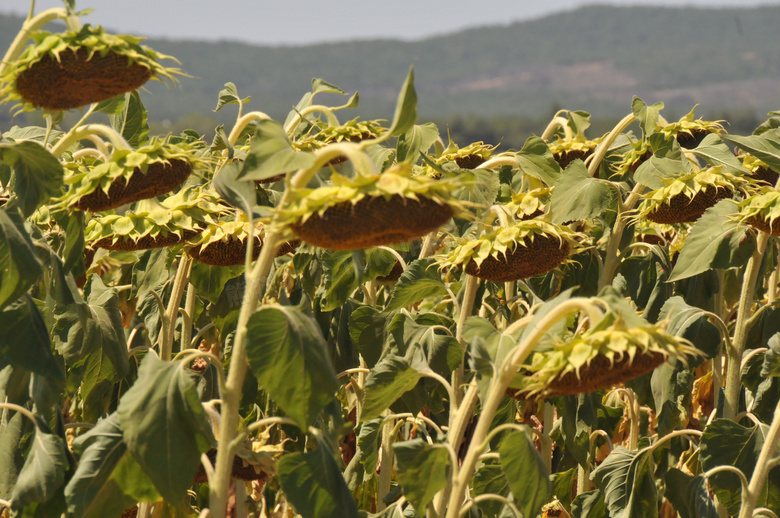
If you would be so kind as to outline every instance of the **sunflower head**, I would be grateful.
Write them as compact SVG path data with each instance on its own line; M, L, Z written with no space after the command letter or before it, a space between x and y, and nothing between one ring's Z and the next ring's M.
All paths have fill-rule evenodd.
M619 315L609 313L595 327L553 345L550 350L535 353L529 365L524 366L524 375L516 377L512 385L517 394L524 399L537 399L589 392L632 379L650 371L670 358L675 358L685 363L690 358L701 356L701 352L686 340L668 334L661 327L649 324L630 328Z
M179 142L175 144L153 138L149 143L134 150L115 149L105 162L91 158L83 161L72 163L69 167L73 172L66 178L67 192L61 201L70 207L81 210L104 211L129 203L162 195L182 185L193 171L204 166L207 162L197 154L198 143Z
M462 148L458 147L451 139L446 149L436 158L435 163L439 165L454 161L460 169L474 169L489 159L493 154L497 146L493 146L479 142L472 143Z
M742 221L766 233L780 237L780 192L768 187L764 187L758 194L749 197L739 203L739 213L737 217Z
M694 120L694 107L689 113L681 118L676 122L658 128L657 130L667 136L675 137L681 147L688 149L696 148L709 133L720 133L725 130L720 121L705 121L700 118Z
M441 182L422 176L412 176L410 164L398 164L378 175L360 175L350 178L334 173L331 177L332 185L313 189L296 189L289 192L289 202L281 212L279 221L289 226L294 234L307 243L326 248L340 250L352 250L412 240L434 230L448 221L453 215L466 213L461 203L452 197L451 192L454 186L454 180Z
M293 143L294 147L301 150L315 150L332 143L343 142L359 142L376 138L385 133L388 130L382 126L382 120L376 120L360 121L356 118L339 126L327 126L323 128L315 125L310 130L304 137L297 140Z
M443 266L455 266L476 277L497 282L502 282L527 278L543 274L563 264L568 257L580 251L579 236L564 226L551 223L539 218L520 221L515 221L507 227L498 228L475 239L460 239L458 245L438 261Z
M106 33L102 27L85 25L80 30L57 33L38 31L30 34L34 44L27 47L16 61L6 67L0 79L0 98L4 101L16 101L21 107L21 111L29 111L39 108L54 111L71 109L106 100L126 92L139 88L150 79L176 81L176 75L183 75L178 68L165 67L158 61L171 58L139 44L142 39L131 35L114 35Z
M767 185L774 187L777 183L780 176L777 172L772 169L764 162L752 155L748 154L745 154L740 157L742 160L742 167L751 172L750 176L758 185Z
M737 190L743 190L748 185L748 181L742 177L723 171L721 165L688 173L675 178L662 178L664 186L644 195L644 199L637 209L637 218L663 224L670 224L692 222L699 218L707 208L711 207L721 199L730 198Z
M108 214L95 217L88 222L85 232L85 240L91 248L103 248L111 250L135 250L170 246L182 243L199 235L205 226L227 210L219 202L219 198L212 192L186 189L181 192L158 203L153 200L144 200L137 205L134 211L128 211L123 214Z
M611 167L613 171L612 176L622 178L629 173L634 173L640 165L653 156L652 150L648 142L645 139L631 142L631 149L623 154L620 160Z
M583 160L592 154L603 138L589 139L582 133L577 133L571 137L565 138L558 136L555 142L547 144L554 157L563 170L573 161L579 159Z

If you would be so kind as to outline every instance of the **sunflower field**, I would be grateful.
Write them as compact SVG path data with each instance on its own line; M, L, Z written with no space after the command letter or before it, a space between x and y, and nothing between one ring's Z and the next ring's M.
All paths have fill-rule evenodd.
M42 111L46 125L0 129L0 517L195 517L428 518L530 517L777 517L780 513L780 196L780 112L771 114L751 135L729 135L726 121L705 121L691 112L675 122L664 118L663 105L634 98L626 116L606 135L589 135L589 113L562 109L537 133L506 152L481 142L455 144L441 127L418 121L413 69L402 84L395 111L388 120L362 120L354 114L360 97L318 78L283 122L272 120L230 82L216 96L216 109L236 112L232 128L218 127L211 143L195 131L151 136L139 88L151 80L187 85L176 60L144 46L139 38L86 25L70 0L63 7L30 14L0 65L0 101L18 111ZM55 20L64 24L61 33L45 30Z

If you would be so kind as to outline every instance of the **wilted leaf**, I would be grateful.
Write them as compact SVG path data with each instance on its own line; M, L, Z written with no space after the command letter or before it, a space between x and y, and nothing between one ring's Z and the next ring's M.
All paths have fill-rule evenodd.
M63 184L64 170L59 161L44 147L34 141L24 141L14 144L0 141L0 160L12 169L14 175L13 186L13 191L18 200L18 205L25 217L29 217L39 207L46 202L53 196L58 195Z
M230 82L224 84L225 88L220 91L217 105L213 112L218 112L223 107L228 104L238 104L240 105L248 102L252 97L248 97L241 99L238 95L238 93L234 83Z
M402 135L411 129L417 120L417 97L414 85L414 75L413 68L410 68L409 73L403 85L398 98L392 123L388 132L390 137Z
M651 450L632 451L618 445L608 456L591 474L591 479L602 492L610 514L611 518L627 518L638 516L650 518L658 516L657 493L653 473L655 469Z

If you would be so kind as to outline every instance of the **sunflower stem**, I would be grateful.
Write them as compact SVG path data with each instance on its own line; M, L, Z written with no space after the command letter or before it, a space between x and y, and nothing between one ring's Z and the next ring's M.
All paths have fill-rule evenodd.
M184 255L179 264L167 310L165 316L168 325L162 338L160 352L160 358L164 361L170 361L172 356L172 352L177 316L184 290L188 283L190 268L192 264L192 258L188 255Z
M611 145L617 137L620 134L632 123L638 119L632 113L626 116L622 119L618 123L598 146L591 159L588 168L588 172L589 176L593 177L598 173L602 160L606 155Z
M329 125L336 127L340 125L340 124L332 108L324 105L311 105L297 112L294 118L285 127L285 133L289 136L291 135L293 130L297 128L302 119L307 115L318 112L325 115Z
M551 121L550 121L540 137L543 141L547 142L554 133L556 129L560 127L564 130L565 138L568 140L574 137L573 131L571 129L568 125L568 119L559 115L568 111L566 110L560 110L555 115Z
M746 346L748 326L747 322L753 302L756 282L769 238L769 234L760 231L757 241L756 249L747 264L742 285L733 340L727 352L728 358L723 417L727 419L733 420L738 411L741 391L741 361Z
M228 136L228 141L231 146L235 145L241 133L248 124L255 120L267 120L271 118L268 115L262 112L256 111L251 112L239 117L236 123Z
M630 193L625 202L619 202L618 207L618 213L613 230L609 238L604 265L600 274L598 286L599 290L610 284L617 268L619 264L618 256L620 244L628 220L625 213L633 209L638 201L645 186L641 184L636 184Z
M232 355L224 390L222 394L222 407L218 441L219 445L215 465L214 483L209 486L209 507L214 518L225 518L234 452L232 444L238 433L240 399L248 365L246 348L248 320L254 312L265 290L267 280L275 255L275 247L285 229L280 225L281 215L277 210L270 225L259 257L250 271L245 272L246 288L238 317ZM315 152L315 162L309 169L302 169L295 173L290 181L290 189L286 189L278 206L281 210L289 203L291 190L305 186L323 165L346 151L354 154L354 144L339 143L327 146Z
M467 452L459 471L447 505L446 518L457 518L459 509L463 501L466 489L474 473L475 467L484 446L485 440L494 416L506 391L517 372L517 368L530 354L544 335L560 320L566 318L571 314L580 311L601 313L588 298L572 298L560 304L551 310L528 334L501 366L498 375L492 379L487 398L483 402L482 409ZM459 413L463 414L467 406L462 404ZM462 420L467 416L461 414L457 419ZM596 319L594 325L600 320Z
M180 351L184 351L190 347L195 307L197 300L197 289L190 283L187 284L187 292L185 302L185 310L182 328Z
M4 73L6 68L16 61L23 51L27 43L31 38L30 33L39 30L44 26L52 21L59 19L66 20L69 15L68 11L64 8L51 8L34 17L29 16L27 20L23 23L22 27L6 52L0 65L0 78ZM30 15L32 15L34 8L34 3L30 11Z
M100 124L90 124L72 129L66 134L54 145L50 151L55 157L59 158L71 145L80 140L87 139L92 135L98 135L105 136L111 143L115 149L129 150L133 149L128 142L119 134L114 130L108 126Z

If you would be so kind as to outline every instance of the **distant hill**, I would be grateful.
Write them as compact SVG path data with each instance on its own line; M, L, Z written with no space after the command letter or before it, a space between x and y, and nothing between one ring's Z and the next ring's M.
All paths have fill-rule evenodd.
M633 94L649 102L662 101L678 116L700 102L702 113L741 110L762 116L769 110L780 109L780 56L776 26L780 16L780 6L739 9L664 8L592 6L535 20L502 26L484 27L412 42L377 40L290 47L255 46L231 42L212 43L150 39L145 43L159 51L177 57L192 78L182 78L182 86L168 89L154 83L145 99L152 119L177 121L190 115L225 120L222 114L212 114L219 91L227 80L235 83L241 96L252 96L251 107L281 118L309 87L312 77L320 77L351 92L361 92L360 116L390 118L397 93L410 65L414 65L421 118L544 116L555 106L590 111L604 117L616 117L628 112ZM22 21L18 18L0 17L0 49L6 48Z

